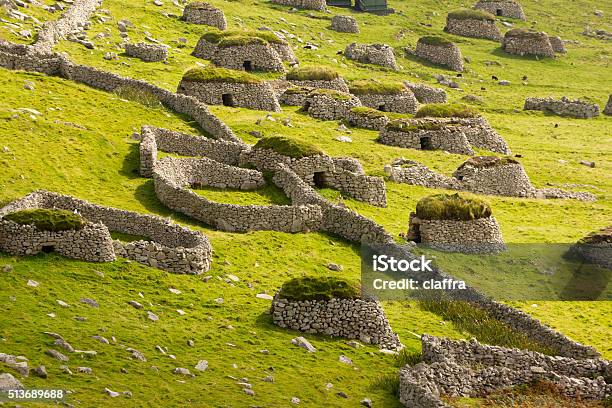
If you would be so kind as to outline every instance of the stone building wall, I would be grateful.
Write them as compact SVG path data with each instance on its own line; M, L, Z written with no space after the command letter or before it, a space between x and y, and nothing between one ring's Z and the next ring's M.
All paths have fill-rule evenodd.
M431 103L447 103L447 97L446 93L444 89L432 87L427 85L408 82L409 81L404 81L404 85L411 90L414 94L418 102L426 104Z
M336 90L342 92L349 93L349 89L348 86L343 78L339 77L331 80L288 80L288 82L297 87L309 87L315 89L327 89Z
M387 112L392 112L408 114L412 114L416 113L418 107L418 103L416 98L411 90L406 89L406 91L398 94L361 94L357 95L362 105Z
M333 171L324 173L322 181L323 185L336 189L345 194L357 200L381 207L386 207L386 187L383 177L373 177L337 168Z
M237 70L257 71L280 72L284 72L284 66L281 58L274 48L268 43L254 43L250 44L235 46L219 47L218 46L211 59L216 66Z
M346 117L352 108L361 106L360 100L356 97L350 94L338 91L330 91L335 93L333 94L321 93L315 90L309 94L304 105L304 108L308 113L312 117L323 120L338 120Z
M199 82L189 81L182 79L176 93L192 96L207 104L233 106L242 107L250 109L279 112L281 109L272 89L266 82L256 83L211 82ZM228 95L224 99L224 95Z
M457 35L468 37L490 39L496 41L500 41L502 38L500 31L494 21L479 19L455 19L450 16L447 16L446 24L444 31Z
M337 15L332 18L331 29L335 31L347 33L359 33L359 28L357 22L354 18L350 16L341 15Z
M427 44L421 41L418 41L416 46L415 55L432 63L444 66L456 71L463 71L463 58L460 49L454 44L435 45Z
M597 104L579 100L571 100L565 97L558 100L551 98L526 98L524 106L524 110L538 110L546 112L551 112L558 115L580 118L592 118L598 116L600 112L600 108Z
M480 0L475 4L474 8L486 11L494 15L505 17L518 19L522 20L526 20L526 17L520 4L514 0Z
M282 298L282 294L277 294L272 302L271 313L273 321L277 326L309 333L317 333L335 337L342 337L350 339L357 339L367 344L378 344L382 349L394 350L402 348L398 335L393 332L381 306L378 302L358 299L344 299L334 298L328 301L319 300L305 301L289 301Z
M374 115L371 113L365 113L354 110L356 109L352 109L347 113L346 120L350 126L374 130L381 130L387 125L389 121L388 117L381 113Z
M160 269L175 273L200 274L209 270L212 259L212 248L207 238L201 233L173 223L161 217L140 214L133 212L97 205L70 196L39 190L0 209L0 216L23 209L34 208L54 208L77 212L91 222L104 225L107 230L145 237L151 241L144 240L128 243L114 241L110 248L114 250L114 254Z
M605 115L612 116L612 93L609 97L609 98L603 112Z
M445 127L435 130L423 130L421 129L412 131L396 130L390 128L391 123L381 130L377 141L386 145L423 150L443 150L453 153L471 155L475 154L465 134L462 129L455 127Z
M126 54L133 57L138 58L146 62L155 62L162 61L166 59L168 55L168 47L164 45L141 43L129 43L125 44L125 50Z
M554 50L546 33L541 32L539 33L533 32L526 35L523 33L516 34L513 29L506 33L502 42L502 47L505 52L522 56L527 55L547 57L554 58L555 54Z
M202 2L195 2L187 5L183 11L182 20L191 23L212 26L224 31L227 27L227 23L223 11L208 3Z
M460 189L460 184L457 180L437 173L429 169L428 167L411 160L403 159L397 159L390 165L386 165L384 170L391 181L395 182L428 187L433 188L456 189Z
M461 189L481 194L522 197L536 197L536 192L522 166L517 163L500 164L490 167L481 168L470 165L470 159L457 169L452 176L461 182Z
M554 52L559 53L565 53L567 52L564 41L558 36L549 36L549 40L554 51Z
M307 9L322 11L326 9L326 0L271 0L272 3L280 4L281 5L294 7L298 8Z
M292 106L304 106L309 94L315 89L308 87L292 87L284 91L280 97L279 100L281 104Z
M345 48L344 55L349 59L355 60L362 63L379 65L394 70L398 70L399 68L396 62L395 56L392 47L386 44L363 44L351 43Z

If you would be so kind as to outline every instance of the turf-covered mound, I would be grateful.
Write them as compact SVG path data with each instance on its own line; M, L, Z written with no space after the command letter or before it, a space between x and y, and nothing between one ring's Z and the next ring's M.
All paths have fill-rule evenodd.
M451 47L454 45L451 41L439 36L426 36L419 38L419 39L417 43L434 46L440 46Z
M183 76L183 81L194 82L215 82L230 83L253 84L259 84L264 82L261 79L254 75L241 71L215 67L197 67L188 70Z
M453 117L462 118L472 118L480 116L480 113L472 107L462 104L428 104L419 108L415 116L416 118L427 117L434 117L449 118Z
M341 278L333 277L302 277L295 278L283 284L278 294L279 298L285 299L291 301L320 300L330 300L334 298L347 299L359 299L361 296L361 291L358 284Z
M227 31L211 31L204 34L200 37L208 42L219 45L223 42L228 45L232 44L237 45L243 45L249 43L250 39L257 38L261 43L278 44L286 44L286 42L274 34L273 33L259 30L231 30Z
M279 154L297 159L310 156L323 155L324 153L315 146L309 143L281 136L271 136L260 139L254 146L253 149L269 149Z
M73 230L80 230L86 225L87 221L78 214L66 210L48 209L28 209L7 214L3 218L21 225L31 225L42 231L48 231L55 232Z
M463 9L454 10L448 13L448 18L459 20L474 20L491 21L495 21L495 16L488 12L482 10L461 8Z
M479 199L464 197L458 194L438 194L423 198L417 203L416 210L416 214L418 218L426 220L449 220L468 221L490 217L492 213L491 208L488 203Z
M406 92L406 87L400 82L381 82L370 80L361 80L357 81L351 82L349 86L350 93L357 95L397 95Z
M286 80L303 81L330 81L339 78L339 74L335 71L327 67L319 66L308 66L304 67L297 67L288 72L286 76Z
M382 112L376 109L375 109L368 107L355 107L350 110L350 112L356 115L370 119L378 119L386 117L386 115Z
M508 156L501 157L495 156L475 156L477 157L472 157L467 160L459 166L458 171L466 167L472 167L480 169L490 168L512 164L519 164L519 162L513 158Z

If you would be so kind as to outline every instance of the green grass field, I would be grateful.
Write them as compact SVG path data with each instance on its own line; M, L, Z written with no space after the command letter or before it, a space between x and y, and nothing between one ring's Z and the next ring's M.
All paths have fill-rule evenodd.
M54 254L17 258L0 253L0 352L28 357L31 366L45 365L50 375L46 380L31 376L22 382L31 388L61 388L73 391L66 401L78 407L138 407L151 406L202 407L288 407L293 396L301 399L301 406L354 407L364 397L372 398L375 407L399 407L398 398L380 384L379 377L396 375L398 368L395 359L371 346L353 349L344 340L305 335L319 351L311 355L290 343L299 333L274 327L267 313L271 302L254 297L259 293L273 294L286 280L305 275L333 275L355 280L360 278L359 246L321 233L289 234L262 231L239 234L220 232L165 208L155 196L152 180L138 176L138 143L132 136L144 124L197 134L196 123L161 107L149 107L61 79L0 69L0 205L40 188L71 195L103 205L164 216L204 232L211 240L215 254L208 283L197 276L175 275L124 260L109 264L92 264L66 259ZM528 22L511 21L515 27L533 27L578 43L567 44L568 54L555 59L538 60L506 55L495 42L448 35L469 59L462 77L455 79L463 90L446 89L452 103L471 93L484 99L484 105L475 105L505 139L537 188L554 187L595 193L597 202L483 197L491 206L508 244L570 243L612 222L612 118L603 116L585 121L521 111L526 96L587 97L603 106L612 88L610 43L580 35L585 26L612 31L612 4L596 1L522 0ZM407 80L435 85L434 74L456 75L403 54L402 47L414 46L420 36L441 34L447 12L466 5L456 0L388 1L397 13L383 17L331 7L332 14L290 10L263 0L209 1L224 10L230 29L267 27L286 30L303 40L289 39L302 65L323 65L335 69L347 80L372 79ZM113 17L103 24L94 16L88 38L109 31L110 36L94 40L95 50L64 40L55 49L69 54L73 61L141 79L175 91L184 72L203 61L189 55L206 26L191 25L161 13L181 14L169 0L160 7L149 1L104 0L102 5ZM258 141L247 132L256 130L267 136L279 135L313 144L329 155L357 157L369 175L384 175L383 166L399 156L415 160L449 176L467 157L436 151L416 151L377 144L375 131L351 128L352 143L337 142L339 122L319 122L289 106L257 125L267 112L215 106L209 108L250 145ZM612 301L547 301L535 300L510 303L581 343L592 345L607 358L612 358ZM385 302L383 306L392 326L409 351L420 351L419 335L425 333L456 338L480 337L482 327L460 325L423 309L415 302ZM387 182L388 208L379 208L344 197L345 205L381 224L396 237L407 229L409 214L422 197L444 191ZM136 27L128 30L133 43L149 35L171 46L169 63L145 63L121 54L117 20L129 19ZM352 41L367 43L382 42L395 46L400 72L348 61L336 53ZM242 204L287 204L287 198L277 189L269 186L250 192L210 189L193 190L212 201ZM486 289L521 291L521 284L507 274L500 276L483 265L463 268L449 257L457 275ZM70 354L71 376L59 370L60 363L44 354L53 342L43 331L58 332L77 349L98 351L91 359ZM361 34L341 34L328 29L333 14L352 14L360 24ZM7 23L0 23L0 38L27 43ZM24 11L42 21L59 17L32 5ZM171 373L175 367L188 367L197 377L184 378ZM129 390L134 396L111 398L102 392L105 387L118 392ZM143 352L148 362L130 360L129 346ZM245 377L257 395L248 397L238 384ZM201 359L209 360L209 369L201 374L192 368ZM99 301L99 310L78 301L85 296ZM117 339L108 346L90 338L95 335ZM326 266L330 261L345 266L342 272L330 272ZM320 192L333 201L340 199L339 192L325 189ZM102 55L110 51L120 54L118 60L106 61ZM93 375L75 373L78 366L92 367ZM137 299L146 308L137 311L126 302ZM176 360L155 350L155 345L166 347ZM352 367L338 361L340 354L353 359ZM161 317L157 323L147 319L147 309ZM490 76L511 81L511 86L500 86ZM595 169L578 164L580 160L596 161ZM303 49L305 42L317 43L319 50ZM35 30L37 24L26 20L21 27ZM34 91L23 89L26 80L34 83ZM487 406L485 400L458 403ZM35 288L26 285L29 278L41 284ZM179 47L179 37L187 38L187 46ZM276 78L279 74L256 74L264 78ZM13 272L2 272L3 265L12 265ZM68 302L69 308L59 307L57 300ZM275 377L273 384L262 380L268 375ZM603 17L594 16L593 10L602 9ZM228 274L238 276L238 283L227 278ZM290 117L293 128L282 125ZM115 236L126 241L137 237ZM342 390L349 399L336 396Z

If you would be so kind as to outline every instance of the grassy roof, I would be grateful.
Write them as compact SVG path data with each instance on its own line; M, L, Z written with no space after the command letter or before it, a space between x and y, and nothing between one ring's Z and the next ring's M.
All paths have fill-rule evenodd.
M359 285L344 279L335 277L301 277L295 278L283 284L279 293L279 297L285 299L292 301L317 300L331 300L332 298L351 299L360 299L361 293Z
M420 107L415 116L416 118L425 117L440 117L447 118L451 117L464 118L472 118L480 115L477 110L469 106L462 104L428 104Z
M352 94L359 95L373 94L378 95L394 95L406 92L406 87L400 82L386 82L382 83L377 81L369 80L362 80L358 81L350 82L349 89Z
M442 37L436 36L425 36L420 38L419 37L418 43L419 43L436 46L444 46L449 47L454 45L452 42Z
M324 153L315 146L309 143L281 136L271 136L269 137L265 137L261 139L255 144L253 148L258 149L269 149L274 151L279 154L294 158L301 158L310 156L323 155Z
M507 37L515 37L529 39L538 39L547 38L547 34L533 30L518 28L508 30L505 35Z
M216 30L212 30L203 34L201 38L211 43L218 44L225 40L229 40L233 37L239 37L257 38L271 44L288 44L271 32L258 30L230 30L226 31Z
M471 9L463 8L461 9L455 10L448 13L448 18L452 19L463 20L474 20L491 21L495 21L496 17L492 14L483 10Z
M237 35L223 38L217 45L221 48L225 48L237 46L252 45L265 45L269 43L262 38L245 35Z
M188 70L183 76L183 80L194 82L223 82L249 84L258 84L263 82L261 79L254 75L243 71L233 70L223 68L211 67L198 67Z
M376 119L386 117L386 115L382 112L376 109L368 107L355 107L350 110L353 113L372 119Z
M578 241L579 244L595 244L612 243L612 226L608 226L599 231L593 232Z
M339 100L347 100L351 99L351 95L343 92L331 89L315 89L311 91L309 95L313 95L314 96L318 95L323 96L328 96L334 99Z
M78 230L83 228L87 221L79 215L70 211L53 209L28 209L7 214L3 218L22 225L32 225L42 231L55 231Z
M518 164L519 162L513 158L508 156L501 157L495 156L476 156L470 158L463 163L459 166L459 170L467 166L479 168L489 168L511 164Z
M426 197L422 199L417 203L416 210L417 217L427 220L457 220L466 221L484 218L491 216L491 208L487 203L479 199L463 197L458 194L438 194Z
M305 67L296 67L289 71L286 75L286 80L296 80L300 81L313 80L331 80L339 78L339 74L335 71L327 67L321 66L309 66Z
M314 89L311 87L301 87L295 86L297 87L291 87L285 90L284 94L295 95L301 95L308 94Z
M444 128L448 126L453 126L453 124L447 124L428 122L415 122L409 119L396 119L389 122L385 127L387 130L394 131L399 131L408 133L417 131L422 130L438 130Z

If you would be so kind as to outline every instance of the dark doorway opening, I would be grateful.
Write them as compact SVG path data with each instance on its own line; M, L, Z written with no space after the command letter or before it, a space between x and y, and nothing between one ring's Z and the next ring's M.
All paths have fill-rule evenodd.
M326 183L325 182L325 173L323 172L315 172L313 176L313 180L314 184L317 188L324 188Z
M43 246L41 250L44 253L50 253L54 252L54 246L48 245L44 246Z
M431 142L431 138L427 136L423 136L425 137L420 137L420 141L421 149L424 150L433 150L433 147Z
M382 103L378 105L377 109L380 111L385 112L387 111L385 103Z
M232 107L235 106L234 100L232 94L223 94L222 97L222 101L224 106L228 106Z
M252 71L253 69L252 62L250 61L244 61L243 66L244 70L247 71Z
M498 16L502 16L503 14L503 10L501 9L497 9L496 11L496 15Z

